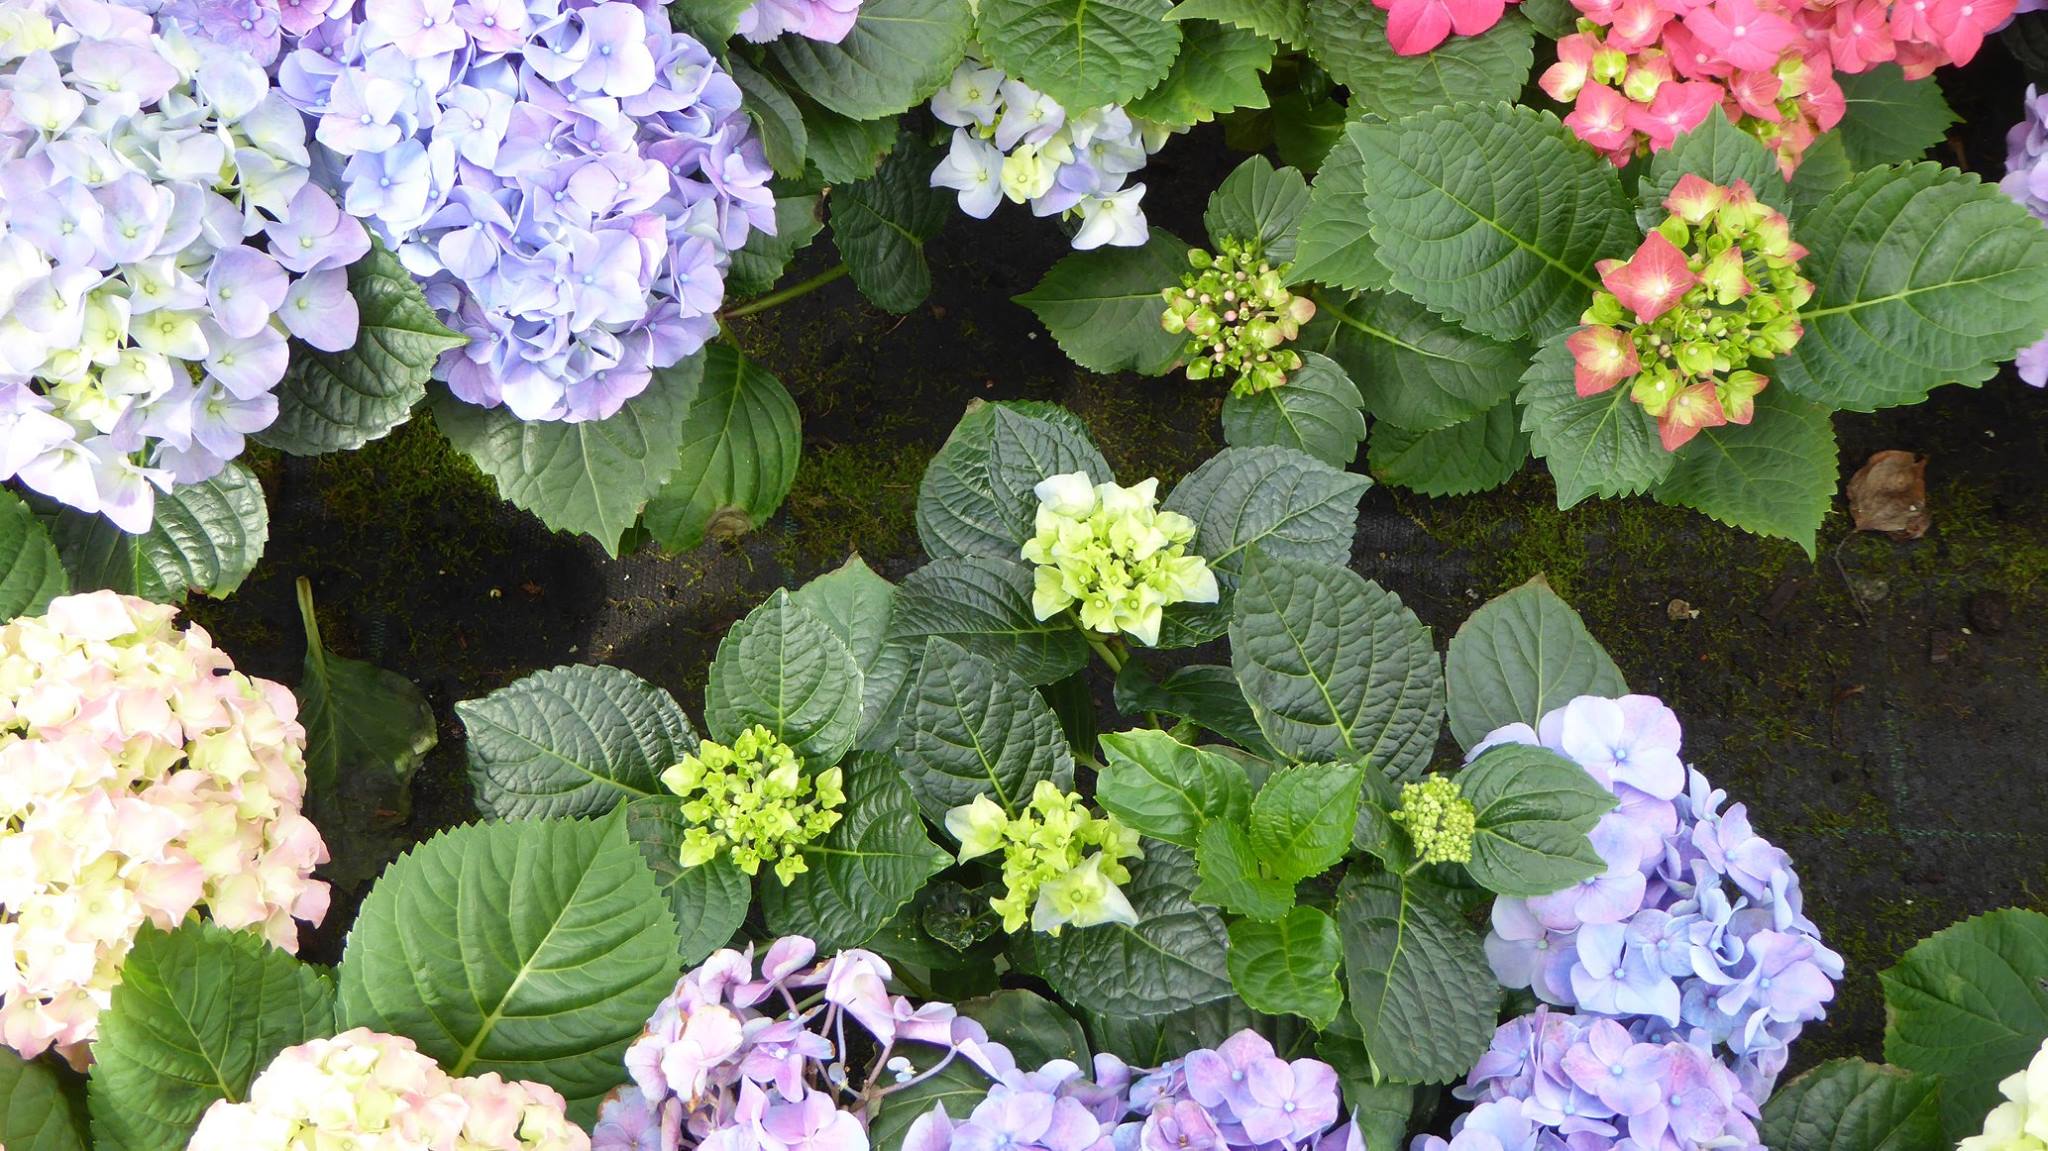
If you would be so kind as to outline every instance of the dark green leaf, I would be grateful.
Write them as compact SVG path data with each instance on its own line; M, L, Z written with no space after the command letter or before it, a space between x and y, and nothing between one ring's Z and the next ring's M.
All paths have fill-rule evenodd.
M1723 116L1709 116L1701 125L1679 137L1671 147L1654 153L1639 189L1638 222L1647 230L1660 224L1669 214L1662 202L1683 175L1693 174L1726 187L1738 180L1746 182L1763 202L1789 212L1793 196L1772 154L1756 139Z
M1529 367L1519 394L1522 429L1529 434L1531 451L1545 461L1556 486L1558 507L1570 508L1590 496L1612 497L1635 494L1648 490L1672 471L1676 456L1662 447L1655 422L1630 396L1630 388L1618 386L1592 396L1580 397L1573 382L1573 360L1562 333L1544 344Z
M1273 446L1225 449L1209 459L1178 484L1161 504L1194 520L1198 530L1190 550L1203 555L1215 570L1235 575L1243 571L1254 552L1271 557L1341 565L1348 559L1357 521L1357 504L1371 481L1339 470L1302 452Z
M262 488L243 464L232 462L216 477L156 495L153 523L145 533L131 536L100 516L62 509L52 524L50 532L76 592L103 588L162 602L179 602L191 591L221 599L236 590L261 558L269 533L268 511Z
M856 285L870 302L890 312L905 313L915 309L931 292L931 277L923 246L942 231L954 211L948 195L930 185L932 157L907 137L881 163L874 177L837 189L829 202L833 239ZM815 43L797 38L786 38L801 43Z
M1035 685L1055 682L1080 669L1089 659L1087 640L1065 612L1045 620L1036 619L1031 606L1033 575L1023 564L980 556L935 560L910 574L899 587L896 608L890 627L891 642L907 643L920 652L930 637L941 637Z
M1150 91L1124 106L1131 116L1180 129L1213 120L1219 114L1239 109L1264 109L1270 103L1261 78L1271 66L1277 45L1265 37L1237 27L1204 20L1182 23L1182 45L1166 78Z
M1181 42L1180 27L1165 19L1171 0L987 0L979 5L977 29L979 44L995 65L1072 110L1125 103L1152 89L1167 75Z
M54 1056L24 1061L11 1050L0 1050L0 1144L21 1151L90 1151L86 1114L87 1110L82 1080L60 1068Z
M1759 534L1793 540L1813 557L1818 530L1833 501L1838 472L1831 411L1776 387L1756 397L1752 423L1702 429L1691 443L1680 450L1672 470L1651 492L1661 502L1692 508L1728 525Z
M907 737L898 749L912 790L927 817L941 823L947 811L986 794L1012 814L1021 813L1039 781L1051 781L1065 791L1072 788L1074 765L1071 751L1050 706L1021 678L1006 668L974 655L941 637L929 639L905 710Z
M781 588L728 630L707 673L703 716L710 736L728 745L752 726L762 725L816 769L837 763L855 743L861 728L864 701L862 675L855 658L831 627Z
M1251 1008L1271 1014L1295 1014L1323 1027L1335 1018L1343 1003L1343 992L1336 975L1343 958L1342 945L1335 923L1320 910L1298 906L1282 918L1274 921L1238 920L1229 925L1230 948L1227 962L1235 989Z
M1497 487L1512 478L1528 459L1528 437L1517 428L1518 412L1514 400L1504 399L1488 412L1434 431L1414 432L1387 422L1376 424L1368 453L1369 466L1375 477L1383 483L1433 496L1464 495Z
M14 617L40 615L51 600L67 592L69 582L57 550L48 533L31 509L12 493L0 489L0 624Z
M857 554L839 568L816 578L791 594L795 602L808 609L831 629L854 657L861 670L863 690L862 735L872 732L903 691L912 661L911 653L900 645L888 644L886 638L896 593L895 586L873 572Z
M741 57L733 57L727 63L743 94L745 111L754 124L766 158L775 174L787 178L797 178L803 175L809 143L807 129L797 104L774 78L754 68Z
M848 37L836 44L795 36L780 37L769 51L806 95L837 114L856 120L874 120L918 106L947 81L963 57L973 33L973 20L966 6L955 0L866 0Z
M702 381L679 426L679 446L671 473L646 503L643 522L662 546L678 551L697 546L707 538L730 538L759 526L779 507L794 480L802 444L801 419L794 402L778 380L728 344L707 346L702 359Z
M1518 722L1534 727L1544 714L1583 694L1618 698L1629 690L1618 668L1588 631L1577 613L1538 577L1486 603L1461 626L1449 644L1447 664L1448 708L1452 735L1467 750L1499 727Z
M466 730L470 777L479 810L488 817L501 819L600 814L625 801L666 793L659 781L660 774L697 749L697 738L684 712L665 691L618 667L576 665L539 671L481 698L457 703L454 711Z
M1303 354L1303 367L1289 375L1284 385L1247 396L1227 395L1223 403L1222 418L1226 442L1235 447L1277 446L1303 452L1340 470L1350 465L1367 433L1359 390L1338 363L1312 350Z
M1142 728L1100 737L1105 761L1096 778L1095 799L1106 811L1143 835L1193 848L1205 821L1241 822L1251 811L1251 787L1242 767L1220 754L1182 744L1164 732Z
M1212 243L1219 246L1225 238L1255 242L1263 256L1276 264L1290 262L1296 253L1295 230L1308 202L1308 186L1299 172L1291 168L1276 169L1264 156L1254 155L1241 163L1210 196L1203 221Z
M1452 36L1428 53L1397 55L1388 39L1388 14L1369 0L1309 0L1307 44L1310 54L1338 81L1350 88L1352 111L1387 120L1450 104L1515 99L1527 82L1533 61L1533 28L1512 10L1489 30L1474 36Z
M735 299L769 292L781 277L791 259L810 244L823 229L823 197L816 191L790 187L777 187L775 213L777 230L774 236L757 230L752 232L741 249L732 253L732 265L727 274L727 291Z
M1377 419L1417 433L1448 427L1492 410L1516 391L1529 360L1529 348L1521 342L1504 343L1464 330L1400 294L1367 292L1347 300L1321 295L1317 318L1303 339L1341 364L1359 386L1366 409Z
M807 868L786 887L765 871L761 884L763 910L770 930L779 934L804 934L828 951L864 944L920 890L927 879L953 862L950 856L929 839L902 771L889 758L862 754L844 765L846 799L841 819L824 838L801 849Z
M1033 936L1041 954L1045 978L1066 1002L1091 1004L1102 1013L1138 1016L1161 1014L1230 996L1228 976L1217 969L1216 958L1228 944L1224 925L1213 911L1196 906L1189 898L1195 871L1190 852L1158 842L1146 846L1147 858L1131 865L1132 879L1122 887L1140 917L1136 925L1110 924L1080 929L1068 928L1058 936Z
M1054 1060L1067 1060L1083 1067L1090 1066L1090 1052L1082 1026L1061 1007L1028 990L1003 990L981 998L958 1004L960 1013L979 1022L1013 1052L1020 1067L1036 1068Z
M1336 917L1342 935L1351 1010L1362 1032L1372 1066L1382 1076L1409 1083L1439 1083L1461 1078L1485 1050L1493 1034L1500 989L1488 963L1478 934L1464 921L1448 892L1419 877L1406 880L1382 872L1365 878L1354 872L1341 886Z
M2048 916L2027 910L2005 909L1960 922L1914 945L1895 967L1881 973L1887 1009L1884 1055L1891 1064L1942 1078L1942 1114L1947 1143L1977 1133L1982 1118L1998 1099L1997 1083L2027 1065L2048 1033Z
M1124 712L1160 712L1185 720L1226 739L1258 756L1277 758L1256 721L1230 667L1217 665L1192 665L1174 670L1160 683L1153 683L1136 661L1130 661L1116 679L1115 698L1118 709Z
M1358 134L1342 129L1330 146L1311 189L1310 202L1300 221L1296 257L1290 270L1290 280L1296 284L1312 281L1343 289L1386 288L1388 271L1376 258L1370 228L1370 198L1364 157Z
M1931 77L1909 82L1895 63L1882 63L1864 72L1837 75L1845 103L1843 116L1833 132L1841 137L1851 168L1859 170L1885 164L1904 163L1922 159L1928 150L1944 140L1948 128L1959 120L1944 99L1939 84Z
M1163 290L1177 286L1188 271L1187 245L1163 230L1154 227L1144 247L1104 247L1068 255L1059 260L1033 290L1015 298L1036 315L1071 359L1093 372L1111 372L1129 369L1148 375L1166 374L1180 357L1186 336L1162 330Z
M1943 1151L1952 1141L1944 1138L1937 1079L1855 1058L1833 1060L1807 1071L1779 1088L1764 1104L1760 1135L1764 1145L1789 1151Z
M1037 506L1036 485L1053 475L1081 471L1100 483L1114 477L1079 422L1062 410L997 403L970 407L928 466L920 484L917 508L918 532L927 552L936 559L972 555L1014 560L1033 533Z
M697 964L730 941L743 923L752 900L752 883L723 853L707 863L687 868L680 864L681 840L689 824L680 814L680 801L672 797L647 797L631 800L626 807L627 831L666 897L680 930L680 960L686 967Z
M1469 870L1474 880L1497 894L1519 898L1542 897L1604 872L1608 866L1586 836L1600 817L1615 806L1615 797L1578 764L1545 748L1506 743L1490 749L1457 774L1456 780L1466 799L1474 805L1476 825Z
M856 120L842 116L808 100L799 100L811 140L810 159L824 183L836 185L858 182L874 177L882 160L892 151L899 137L899 116L873 120Z
M1181 0L1167 16L1173 21L1213 20L1258 33L1265 37L1298 47L1303 42L1305 21L1303 0Z

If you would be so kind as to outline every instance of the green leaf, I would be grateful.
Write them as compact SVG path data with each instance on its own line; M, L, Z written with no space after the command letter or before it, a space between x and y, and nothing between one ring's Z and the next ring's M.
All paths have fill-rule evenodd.
M1303 367L1289 375L1285 384L1244 397L1231 392L1223 401L1222 417L1225 439L1233 447L1276 446L1302 452L1340 470L1350 465L1367 433L1360 393L1342 367L1331 359L1313 351L1303 351Z
M751 232L742 248L732 253L732 264L727 276L727 290L733 298L739 299L768 292L782 276L790 260L810 244L823 229L823 196L816 190L774 183L776 232L773 236L757 230Z
M1617 386L1591 396L1579 397L1573 379L1573 359L1562 332L1542 345L1529 367L1520 394L1522 430L1529 434L1532 453L1545 460L1556 486L1558 507L1569 508L1591 496L1614 497L1645 492L1672 472L1677 457L1662 447L1655 420L1631 399L1630 388Z
M1227 238L1256 242L1264 256L1276 264L1292 261L1295 253L1295 230L1308 201L1308 186L1299 172L1291 168L1276 169L1264 156L1255 155L1242 162L1210 196L1203 222L1213 245Z
M684 419L704 371L704 357L693 357L655 373L647 389L606 420L581 422L521 421L505 407L486 409L460 401L444 390L435 392L433 409L436 425L492 479L503 499L538 516L551 530L587 533L615 557L622 538L679 465Z
M854 183L875 176L881 162L894 148L899 137L899 116L873 120L855 120L840 115L810 101L799 99L812 143L808 159L825 183L835 185Z
M1230 946L1227 962L1234 988L1251 1008L1271 1014L1297 1014L1320 1027L1330 1024L1343 1005L1343 992L1336 976L1343 957L1341 940L1334 922L1321 910L1299 906L1277 921L1237 920L1229 926Z
M1629 691L1620 671L1588 631L1579 616L1540 576L1488 602L1464 622L1450 641L1447 661L1448 709L1452 734L1462 748L1470 749L1496 729L1517 722L1535 727L1543 715L1581 695L1620 697Z
M1760 1135L1764 1145L1808 1151L1941 1151L1951 1143L1943 1137L1938 1079L1853 1058L1832 1060L1803 1073L1777 1089L1764 1104Z
M1232 993L1226 973L1217 969L1216 958L1227 946L1227 934L1221 919L1211 910L1197 906L1189 899L1195 871L1190 852L1157 842L1147 846L1147 857L1130 865L1131 879L1122 886L1140 919L1135 925L1113 924L1064 930L1059 936L1034 936L1046 979L1066 1002L1091 1004L1106 1015L1137 1016L1161 1014L1224 998Z
M1180 482L1160 506L1188 516L1197 524L1197 534L1190 550L1203 555L1213 569L1234 575L1244 570L1254 550L1270 557L1336 564L1348 561L1357 519L1357 502L1371 483L1368 479L1335 469L1309 455L1282 447L1224 448Z
M797 104L774 78L756 69L743 58L735 56L727 61L732 76L742 91L744 109L754 124L766 158L775 174L787 178L798 178L803 175L809 142L807 129Z
M721 45L735 35L741 16L756 0L693 0L690 4L677 6L670 14L678 29L687 32L707 45Z
M1812 250L1801 269L1816 285L1815 297L1800 311L1806 334L1792 352L1773 361L1772 382L1826 406L1861 411L1919 402L1934 387L1951 382L1979 384L2048 329L2048 229L1993 185L1940 164L1924 163L1860 172L1794 224L1795 235Z
M729 744L754 725L764 726L812 766L820 769L838 762L850 750L860 733L864 701L862 675L852 653L828 625L792 598L787 590L779 589L726 632L708 672L704 704L705 725L713 738Z
M938 559L910 574L899 587L896 610L890 624L891 642L904 643L921 652L930 637L942 637L979 657L1005 668L1030 685L1054 683L1085 666L1090 652L1085 638L1066 613L1038 621L1031 608L1033 575L1020 563L985 557Z
M927 642L905 711L906 737L897 749L911 788L928 819L941 824L947 811L986 794L1012 815L1021 813L1039 781L1052 781L1064 791L1073 789L1073 756L1052 708L1019 675L935 636Z
M300 457L357 448L386 434L409 419L414 407L424 398L433 366L443 352L466 345L467 340L441 323L412 276L389 250L377 243L368 255L348 269L349 290L360 312L356 343L341 352L324 352L293 339L287 370L275 389L278 417L252 438L265 445Z
M1880 974L1886 1002L1885 1058L1899 1067L1941 1077L1943 1124L1947 1143L1977 1133L1982 1118L1998 1100L1997 1083L2026 1066L2048 1034L2048 916L2027 910L2004 909L1957 923L1914 945L1895 967Z
M801 418L793 400L776 378L726 343L708 345L701 361L702 380L677 432L680 442L672 472L646 503L643 522L664 548L682 550L697 546L707 538L730 538L757 527L776 511L793 483L802 446Z
M1345 105L1332 97L1333 91L1306 91L1298 86L1289 86L1272 93L1271 121L1274 138L1274 149L1281 161L1298 168L1306 175L1315 176L1341 137L1348 119Z
M1499 895L1526 899L1550 894L1605 871L1608 866L1586 837L1599 818L1615 806L1615 796L1581 766L1545 748L1509 743L1491 748L1458 773L1456 780L1466 799L1475 806L1476 830L1468 869L1475 881Z
M1617 174L1607 160L1575 141L1553 114L1519 106L1493 104L1427 111L1390 124L1355 124L1346 132L1362 153L1373 196L1371 225L1376 257L1388 268L1391 285L1452 320L1497 339L1547 335L1574 324L1598 282L1591 273L1596 259L1632 251L1637 235Z
M1309 762L1360 761L1395 776L1413 775L1425 766L1437 739L1443 708L1442 666L1428 631L1396 595L1344 568L1261 556L1246 567L1230 629L1233 667L1262 729L1275 747L1295 760Z
M1289 45L1299 46L1304 39L1305 17L1303 0L1181 0L1168 14L1167 18L1174 21L1211 20L1254 32Z
M1406 880L1383 872L1363 877L1354 871L1340 886L1336 916L1342 938L1351 1011L1361 1029L1372 1066L1381 1076L1408 1083L1439 1083L1461 1078L1486 1049L1494 1031L1500 988L1488 965L1479 934L1463 920L1449 892L1418 876Z
M927 552L936 559L972 555L1015 560L1023 543L1033 535L1037 507L1036 484L1053 475L1083 470L1099 482L1113 477L1110 469L1077 420L1063 410L998 403L971 407L930 462L921 481L916 512L919 537Z
M1487 31L1474 36L1453 36L1425 54L1397 55L1388 39L1387 13L1368 0L1308 0L1308 51L1336 80L1350 89L1352 112L1389 120L1441 106L1516 99L1528 79L1533 61L1534 28L1512 10Z
M52 523L51 534L75 591L103 588L162 602L178 602L194 591L212 598L223 598L238 588L262 556L270 528L263 490L245 466L233 461L218 476L156 495L153 523L142 535L129 535L104 518L63 508Z
M766 872L760 886L767 925L776 934L806 934L827 951L863 944L915 896L929 878L952 863L952 857L929 839L903 772L889 758L864 754L844 765L846 800L840 821L821 839L801 849L807 868L786 887Z
M551 819L462 826L436 835L393 863L363 902L340 967L340 1023L406 1035L454 1077L492 1072L552 1085L569 1100L571 1118L588 1125L603 1094L625 1081L622 1053L675 982L680 938L666 902L617 815L598 821Z
M1142 728L1100 737L1105 762L1096 775L1095 799L1105 810L1142 835L1193 848L1204 824L1213 820L1240 822L1251 810L1251 790L1244 768L1221 754L1183 744L1163 731Z
M170 934L145 924L122 964L121 980L100 1017L88 1095L96 1147L113 1151L150 1151L184 1144L214 1101L244 1102L250 1084L280 1050L334 1032L334 989L316 969L265 943L260 936L193 921Z
M679 956L684 966L694 966L730 941L743 924L752 899L752 882L723 853L707 863L687 868L680 863L681 840L689 825L680 812L680 799L665 795L631 799L626 806L627 832L666 898L680 930Z
M981 1023L992 1036L1000 1036L1003 1044L1011 1050L1020 1067L1038 1068L1050 1061L1064 1059L1084 1067L1091 1063L1090 1051L1082 1025L1058 1005L1029 990L1010 989L958 1004L960 1014Z
M1366 292L1347 300L1322 296L1318 302L1318 317L1303 338L1341 364L1359 385L1364 405L1374 418L1418 433L1449 427L1490 411L1515 393L1529 361L1529 348L1522 342L1503 343L1465 330L1400 294Z
M1190 722L1230 741L1260 757L1278 758L1261 731L1230 667L1217 665L1191 665L1174 670L1162 682L1153 683L1137 661L1129 661L1116 679L1115 702L1119 712L1162 712Z
M1162 330L1163 290L1177 286L1188 269L1188 246L1162 229L1154 228L1143 247L1103 247L1062 257L1032 291L1014 298L1037 316L1068 356L1084 368L1104 373L1129 369L1148 375L1164 375L1179 360L1186 336Z
M1854 172L1839 134L1829 131L1808 147L1790 184L1794 218L1802 218L1818 204L1848 181Z
M1434 496L1464 495L1497 487L1513 477L1528 459L1528 437L1517 428L1518 412L1513 399L1504 399L1489 411L1448 427L1418 433L1385 421L1376 425L1368 453L1369 469L1380 482Z
M974 30L969 8L956 0L866 0L848 37L836 44L795 36L782 36L770 46L770 53L807 96L834 112L854 120L873 120L903 112L923 102L946 82L964 56Z
M14 617L40 615L52 599L65 594L70 584L55 544L30 507L10 492L0 490L0 624Z
M1693 174L1725 187L1739 180L1746 182L1762 201L1785 212L1791 209L1793 195L1772 154L1756 139L1723 116L1709 116L1697 127L1677 138L1672 147L1653 153L1638 192L1637 222L1646 230L1656 227L1670 214L1662 202L1684 174Z
M1260 919L1273 919L1285 915L1295 902L1294 884L1268 873L1244 826L1222 821L1207 823L1200 831L1196 852L1199 882L1191 897L1198 903L1215 906L1230 913Z
M1672 470L1651 492L1661 502L1692 508L1733 527L1763 535L1794 540L1812 557L1818 530L1832 503L1839 472L1830 410L1778 388L1771 388L1756 397L1752 423L1702 429L1691 443L1680 450Z
M1171 6L1169 0L984 0L979 7L977 38L991 63L1069 108L1090 108L1108 104L1123 104L1154 88L1168 73L1182 40L1179 25L1164 19Z
M411 780L438 741L434 712L419 689L407 678L366 662L331 655L323 644L315 615L310 582L301 576L295 588L307 643L300 685L294 690L306 735L307 807L334 857L324 872L331 880L363 882L402 846L397 826L411 816Z
M54 1057L25 1061L11 1050L0 1050L0 1144L21 1151L90 1151L85 1102L82 1080L59 1069Z
M1312 186L1309 205L1300 219L1296 256L1289 274L1295 284L1312 281L1343 289L1386 288L1388 271L1376 258L1370 228L1370 192L1358 136L1342 129L1331 145Z
M661 773L697 749L697 738L684 712L665 691L618 667L575 665L540 671L478 699L456 703L454 711L466 730L469 772L478 810L488 818L505 819L602 814L624 801L666 793L659 781Z
M1195 20L1182 24L1182 45L1166 78L1150 91L1125 105L1129 115L1179 129L1211 121L1218 115L1240 109L1265 109L1270 102L1261 78L1271 67L1277 47L1270 39L1247 30L1211 21Z
M911 653L901 646L885 642L896 595L896 587L872 571L857 554L839 568L818 577L792 593L792 599L828 626L854 657L861 670L863 690L862 736L872 732L903 690L912 662Z
M1932 77L1909 82L1895 63L1882 63L1866 72L1838 75L1845 103L1844 114L1833 132L1840 137L1852 169L1859 170L1886 164L1905 163L1922 159L1928 150L1943 141L1949 127L1959 121Z
M954 212L949 196L930 185L932 158L927 150L906 136L881 164L872 178L838 188L830 200L833 240L863 296L876 306L898 314L913 311L931 292L931 276L923 246L942 231ZM785 41L815 43L798 37L784 37Z
M1291 884L1320 874L1340 860L1350 845L1361 796L1364 768L1353 763L1302 764L1275 771L1260 789L1251 806L1249 826L1250 843L1257 857L1269 871Z

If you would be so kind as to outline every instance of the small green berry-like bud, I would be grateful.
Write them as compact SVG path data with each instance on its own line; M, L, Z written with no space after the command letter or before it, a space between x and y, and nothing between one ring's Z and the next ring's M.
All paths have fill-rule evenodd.
M1449 777L1438 775L1403 787L1401 804L1391 815L1392 820L1404 828L1419 861L1430 864L1470 862L1476 826L1476 811L1473 804L1464 797L1457 783Z

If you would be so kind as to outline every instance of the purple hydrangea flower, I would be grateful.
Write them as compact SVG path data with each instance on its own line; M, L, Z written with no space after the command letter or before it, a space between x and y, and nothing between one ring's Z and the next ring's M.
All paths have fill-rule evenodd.
M2008 132L2008 170L2000 185L2005 192L2044 222L2048 224L2048 95L2040 95L2030 84L2026 92L2026 117ZM2048 386L2048 336L2021 350L2017 358L2019 373L2024 381L2035 387ZM2019 11L2029 11L2024 4Z
M1541 744L1581 764L1620 800L1588 836L1609 870L1561 892L1529 900L1496 899L1485 949L1496 976L1509 988L1530 988L1541 1001L1619 1020L1641 1038L1683 1038L1727 1047L1744 1090L1765 1097L1785 1063L1787 1046L1808 1022L1821 1018L1844 967L1802 912L1800 886L1788 855L1755 833L1742 804L1722 808L1727 796L1679 760L1680 734L1675 716L1650 696L1615 700L1581 697L1543 716L1536 728L1515 724L1490 734L1472 753L1506 742ZM1671 784L1683 772L1682 789Z
M755 4L741 14L737 29L742 38L760 44L788 34L829 43L840 43L850 33L858 18L862 0L756 0Z

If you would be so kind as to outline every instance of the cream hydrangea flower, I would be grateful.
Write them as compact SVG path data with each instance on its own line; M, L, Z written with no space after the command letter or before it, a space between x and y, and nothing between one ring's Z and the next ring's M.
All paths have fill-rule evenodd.
M1156 478L1126 488L1113 482L1093 483L1086 471L1050 476L1033 489L1039 500L1034 537L1023 545L1021 557L1037 565L1032 610L1041 621L1077 605L1082 626L1103 634L1125 633L1147 646L1156 645L1164 608L1180 602L1215 603L1220 592L1214 576L1203 557L1186 553L1197 528L1189 517L1156 508Z
M1964 1139L1958 1144L1957 1151L2044 1151L2048 1146L2048 1041L2044 1043L2029 1065L2000 1082L1999 1089L2006 1099L1986 1116L1981 1134Z
M283 685L242 675L199 627L175 630L176 608L104 591L58 598L41 614L0 625L0 1042L29 1058L53 1046L77 1063L82 1058L137 932L146 921L167 930L198 910L225 928L255 930L281 949L296 950L299 920L317 924L328 909L328 888L310 875L328 856L316 827L300 813L306 784L303 730L296 721L296 701Z
M1136 924L1136 911L1118 885L1131 878L1122 860L1144 856L1138 834L1109 815L1094 816L1077 794L1066 793L1050 781L1040 780L1022 813L1013 817L985 794L946 812L945 828L962 844L957 856L961 862L1000 851L1006 893L991 900L991 908L1002 916L1005 931L1016 932L1029 923L1032 929L1057 936L1064 926L1088 927L1110 922Z
M784 887L808 869L801 848L829 832L839 821L845 799L842 770L837 766L806 775L795 751L759 724L737 736L730 747L708 740L661 775L663 784L683 799L681 813L690 824L682 838L678 860L686 868L704 865L723 852L748 876L757 874L762 864L768 862Z
M186 1151L324 1151L328 1148L376 1151L590 1151L590 1138L565 1117L565 1099L551 1087L527 1081L508 1081L495 1074L453 1078L405 1038L359 1028L330 1039L318 1039L281 1051L253 1082L246 1103L215 1102L204 1115Z

